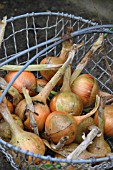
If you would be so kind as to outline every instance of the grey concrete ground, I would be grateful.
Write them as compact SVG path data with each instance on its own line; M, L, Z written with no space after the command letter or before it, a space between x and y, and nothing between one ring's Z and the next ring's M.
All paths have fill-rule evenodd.
M87 19L95 21L101 23L113 23L113 0L71 0L56 0L58 1L52 0L23 0L0 0L0 18L1 18L6 15L9 17L18 15L23 14L29 12L48 11L63 12L73 14L77 16L80 16ZM11 170L13 169L0 152L0 170Z

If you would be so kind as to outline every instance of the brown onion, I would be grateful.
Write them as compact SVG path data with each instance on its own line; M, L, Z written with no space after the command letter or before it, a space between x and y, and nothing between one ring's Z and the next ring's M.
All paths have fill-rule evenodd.
M50 113L49 107L46 105L39 102L35 102L37 103L34 103L34 110L35 112L33 114L35 119L38 126L38 130L41 131L45 128L44 127L45 121L47 117ZM32 131L32 128L30 124L30 117L29 110L26 109L26 101L25 99L21 101L20 101L16 108L15 109L15 114L19 116L23 122L24 126L29 130Z
M79 96L83 103L84 108L85 107L88 107L92 105L95 101L96 95L98 94L99 90L98 84L94 77L89 74L83 74L81 75L75 79L71 85L71 88L74 93Z
M50 56L48 56L41 61L40 64L63 64L67 59L69 52L72 47L73 44L71 39L67 40L62 43L62 49L59 57L55 57L54 55L54 57ZM55 70L44 70L40 71L41 75L47 80L49 81L54 75L57 71ZM69 36L70 32L72 32L72 29L68 28L67 33ZM60 80L59 84L63 83L62 82L62 80Z
M113 136L113 105L106 105L104 109L104 134L108 136ZM94 119L96 125L98 125L98 110L95 114Z
M61 138L61 137L65 136L69 136L69 138L66 142L66 145L71 143L75 140L77 128L77 125L73 117L68 114L69 113L59 111L55 111L50 114L49 115L46 120L45 125L45 131L47 135L50 139L51 140L55 143L58 143Z
M70 113L74 115L80 115L82 111L83 107L83 105L80 99L76 94L71 91L70 86L71 69L71 68L69 65L68 68L66 70L64 77L63 84L61 88L59 93L53 97L51 101L50 102L50 108L51 112L56 111L61 111Z
M19 76L14 82L12 85L13 86L21 93L22 93L22 87L26 87L29 91L30 96L32 96L36 94L36 88L37 84L36 79L33 73L29 71L23 71ZM10 71L6 74L5 79L8 83L14 78L14 77L17 73L19 71Z

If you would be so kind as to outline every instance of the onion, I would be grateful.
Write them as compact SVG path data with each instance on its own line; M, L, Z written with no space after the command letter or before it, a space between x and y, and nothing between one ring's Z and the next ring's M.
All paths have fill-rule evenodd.
M46 102L47 99L51 91L55 86L60 79L63 75L67 67L71 61L74 56L75 52L75 51L73 48L71 52L70 51L70 55L69 57L65 63L63 65L46 85L41 91L39 94L33 97L32 96L32 101L34 105L34 114L33 112L35 120L39 129L37 130L42 131L44 128L46 119L50 112L50 110ZM29 129L30 130L32 130L32 128L30 124L30 117L29 110L25 109L27 108L27 105L25 99L21 101L17 106L15 110L15 114L17 114L24 122L25 127Z
M29 91L30 96L32 96L36 94L36 88L37 84L36 79L33 73L29 71L23 71L15 81L12 85L13 86L21 93L22 93L22 87L26 87ZM14 77L17 73L19 71L10 71L6 74L5 79L8 83L14 78Z
M105 105L104 112L104 134L108 136L113 136L113 105ZM98 110L95 114L94 119L96 125L98 125Z
M69 138L66 142L66 145L71 143L75 140L77 128L77 125L73 117L68 114L69 113L59 111L55 111L50 114L49 115L46 120L45 125L45 131L47 135L50 139L51 140L55 143L58 143L63 136L69 136Z
M73 43L71 39L67 40L62 43L62 47L61 52L59 56L60 57L53 56L55 57L49 56L48 56L41 61L40 64L57 64L55 65L59 64L63 64L67 59L70 51L72 49ZM47 80L49 81L53 76L56 72L56 70L42 70L44 71L40 71L41 75ZM65 34L63 38L66 39L68 35L69 37L70 35L70 34L72 31L73 30L69 28L67 31L66 36ZM83 45L83 41L82 43L75 46L75 51L76 51ZM59 80L58 85L61 85L63 80L61 78L60 81Z
M40 131L42 131L44 129L45 121L48 115L50 114L50 110L48 106L46 105L48 104L44 104L39 102L35 102L34 105L34 112L33 114L37 124L39 132ZM29 110L25 108L27 107L26 100L24 99L25 100L20 101L16 108L15 109L15 114L19 116L23 122L24 126L29 130L32 131L32 127L30 123L30 117Z
M62 49L59 57L56 57L48 56L41 61L40 64L63 64L67 59L69 52L72 47L73 44L71 39L67 40L62 43ZM41 74L45 79L49 81L54 75L57 71L55 70L50 70L46 71L48 70L44 70L39 72L41 73ZM71 31L72 33L72 29L69 28L67 31L68 36L70 33ZM61 84L62 83L62 79L59 83Z
M80 115L82 111L83 107L83 105L80 99L76 94L71 91L70 86L70 80L71 72L71 68L69 65L68 68L66 70L64 77L62 88L61 88L59 93L53 97L51 101L50 102L50 108L51 112L56 111L61 111L70 113L74 115Z
M71 85L71 88L74 93L79 96L83 103L84 108L85 107L88 107L92 105L93 104L94 104L97 93L98 95L99 89L98 84L94 77L88 74L83 74L81 75L75 79Z
M12 132L12 137L10 143L15 146L18 147L19 147L24 150L27 150L34 153L34 154L38 154L43 155L45 154L45 146L41 138L38 136L32 133L24 131L20 126L16 124L9 111L6 105L2 103L1 105L0 103L0 111L5 121L9 124L11 132ZM32 161L32 157L28 156L28 162L31 162ZM16 157L16 160L19 161L20 157L18 157L20 156ZM38 159L34 161L36 162L40 161L38 160Z
M102 33L96 41L95 41L93 45L89 50L78 64L75 69L71 76L71 87L72 91L76 94L82 99L83 105L84 107L88 107L94 103L96 94L98 93L99 89L98 90L98 85L96 81L92 76L87 74L82 74L84 75L79 76L82 71L92 58L97 50L102 46L102 41L103 43L104 37Z

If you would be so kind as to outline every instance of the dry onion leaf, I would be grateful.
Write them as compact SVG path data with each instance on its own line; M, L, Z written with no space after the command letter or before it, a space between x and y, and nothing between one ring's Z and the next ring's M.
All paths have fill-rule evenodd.
M70 145L65 145L61 150L53 149L52 144L51 146L51 142L50 144L47 140L43 139L44 143L46 146L47 147L51 150L65 158L67 158L69 154L70 155L79 145L75 143L71 143ZM88 158L94 157L98 158L99 156L96 154L91 153L86 150L84 150L78 157L77 159L90 159Z
M34 117L34 108L32 100L30 96L29 95L29 91L24 87L23 86L22 91L23 92L27 105L27 109L29 110L30 118L30 124L35 134L37 134L39 136L38 126Z
M91 48L86 54L83 58L79 63L73 73L71 77L71 85L73 82L80 74L85 67L93 57L95 52L99 49L101 48L99 47L101 47L104 40L104 36L102 33L97 40L96 40Z
M5 29L7 23L6 22L7 17L6 16L2 18L4 19L2 20L0 20L0 47L1 49L1 45L4 37Z
M49 143L47 140L43 139L44 143L48 148L56 153L57 153L65 157L66 157L79 145L75 143L72 143L69 145L64 146L63 148L58 150L58 149L53 148L53 144Z
M63 65L61 64L36 64L38 65L32 64L34 65L30 65L24 70L29 71L34 71L49 70L57 70ZM16 69L16 71L21 69L22 67L23 69L23 65L5 65L1 67L0 70L15 71Z
M78 158L82 152L86 150L86 149L91 143L96 136L101 133L100 129L96 126L90 126L90 130L91 130L88 134L86 138L84 140L72 153L67 156L67 158L68 160L73 159L78 159Z

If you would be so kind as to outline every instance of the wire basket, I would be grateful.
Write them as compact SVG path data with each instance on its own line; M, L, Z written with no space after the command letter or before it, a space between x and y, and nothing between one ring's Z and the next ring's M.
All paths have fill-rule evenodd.
M6 64L24 65L23 69L21 69L18 75L31 63L38 63L47 55L58 56L60 52L61 48L61 43L63 40L59 38L64 35L67 27L71 26L75 32L72 34L73 42L77 44L84 40L85 45L76 52L76 56L74 60L73 69L81 59L82 59L84 55L90 48L99 35L98 32L109 32L108 28L113 26L113 25L102 27L104 26L98 26L98 24L88 20L69 14L50 12L33 13L35 12L22 15L21 16L13 17L7 20L7 25L5 33L5 37L2 44L0 51L1 58L0 59L0 67ZM59 159L52 157L52 155L43 156L39 155L26 151L20 149L0 139L0 151L7 156L6 157L14 169L27 169L31 170L46 169L68 169L69 165L73 165L75 169L108 169L113 167L113 156L102 158L95 159L93 158L86 160L73 160ZM113 88L111 82L111 75L107 69L105 62L105 54L101 50L98 56L97 54L86 68L82 71L85 73L89 73L95 77L98 82L101 89L113 94ZM113 40L112 35L108 34L105 38L106 52L107 61L108 61L112 71L113 67ZM35 165L35 159L39 158L43 162L39 165ZM7 88L3 94L5 95L10 87L14 80L8 84ZM32 157L32 161L30 164L27 160L28 155ZM108 143L110 143L112 149L112 137L107 139ZM3 77L7 72L2 70L0 73ZM17 157L20 157L20 163L15 161ZM50 161L52 166L47 167L47 162ZM35 74L39 77L41 75L38 73ZM2 101L3 95L0 99Z

